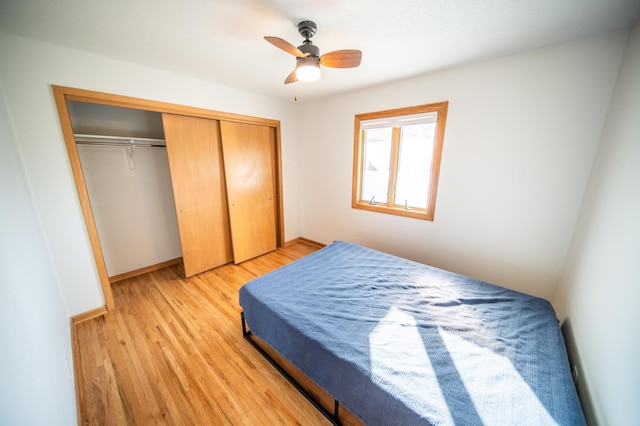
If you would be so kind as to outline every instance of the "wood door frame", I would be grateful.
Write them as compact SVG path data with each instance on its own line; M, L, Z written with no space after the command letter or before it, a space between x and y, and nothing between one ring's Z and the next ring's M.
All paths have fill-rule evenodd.
M281 145L280 121L269 119L224 112L143 99L88 90L52 85L53 93L78 196L90 242L104 298L107 311L115 310L115 305L90 201L72 128L67 101L75 101L98 104L195 117L262 125L273 128L275 132L275 146L276 152L275 159L277 210L276 220L277 230L277 247L283 247L285 243L284 238L284 220L282 188Z

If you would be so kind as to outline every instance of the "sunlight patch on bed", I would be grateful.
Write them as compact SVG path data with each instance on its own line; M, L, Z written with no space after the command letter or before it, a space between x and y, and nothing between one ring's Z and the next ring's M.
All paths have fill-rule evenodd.
M439 333L474 404L479 416L485 425L501 425L514 422L513 413L518 413L519 418L532 424L558 425L507 357L496 353L491 350L464 339L454 333L438 328Z
M425 418L433 420L443 425L453 425L454 423L426 349L417 327L414 317L393 306L388 312L385 317L380 320L369 336L369 340L372 380L399 399L405 404ZM425 389L430 389L429 401L425 401Z

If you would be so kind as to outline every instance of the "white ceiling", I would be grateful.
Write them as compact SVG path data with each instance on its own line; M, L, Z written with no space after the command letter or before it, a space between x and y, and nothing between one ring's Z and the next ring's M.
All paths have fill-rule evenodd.
M511 54L583 37L629 28L640 19L640 0L292 0L0 0L0 31L121 60L139 64L283 99L310 100L488 58ZM342 49L360 49L364 53L361 66L355 69L323 69L323 80L313 83L282 84L295 65L295 58L265 41L264 35L280 37L295 45L302 44L296 25L303 19L313 20L318 26L318 32L312 40L322 53Z

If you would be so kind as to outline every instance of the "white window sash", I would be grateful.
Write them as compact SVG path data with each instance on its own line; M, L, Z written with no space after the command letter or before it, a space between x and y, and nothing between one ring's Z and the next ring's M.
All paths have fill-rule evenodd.
M386 117L360 121L360 128L363 130L380 128L399 127L410 125L423 124L428 124L437 123L438 117L438 111L418 114L414 114L402 116Z

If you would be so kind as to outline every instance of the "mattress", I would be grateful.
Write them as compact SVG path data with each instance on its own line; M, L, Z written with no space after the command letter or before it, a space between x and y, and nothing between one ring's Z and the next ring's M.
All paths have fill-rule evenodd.
M368 425L454 425L487 424L581 425L585 423L569 367L566 351L554 309L546 300L346 242L337 241L320 250L247 283L239 291L240 304L251 332L264 341Z

